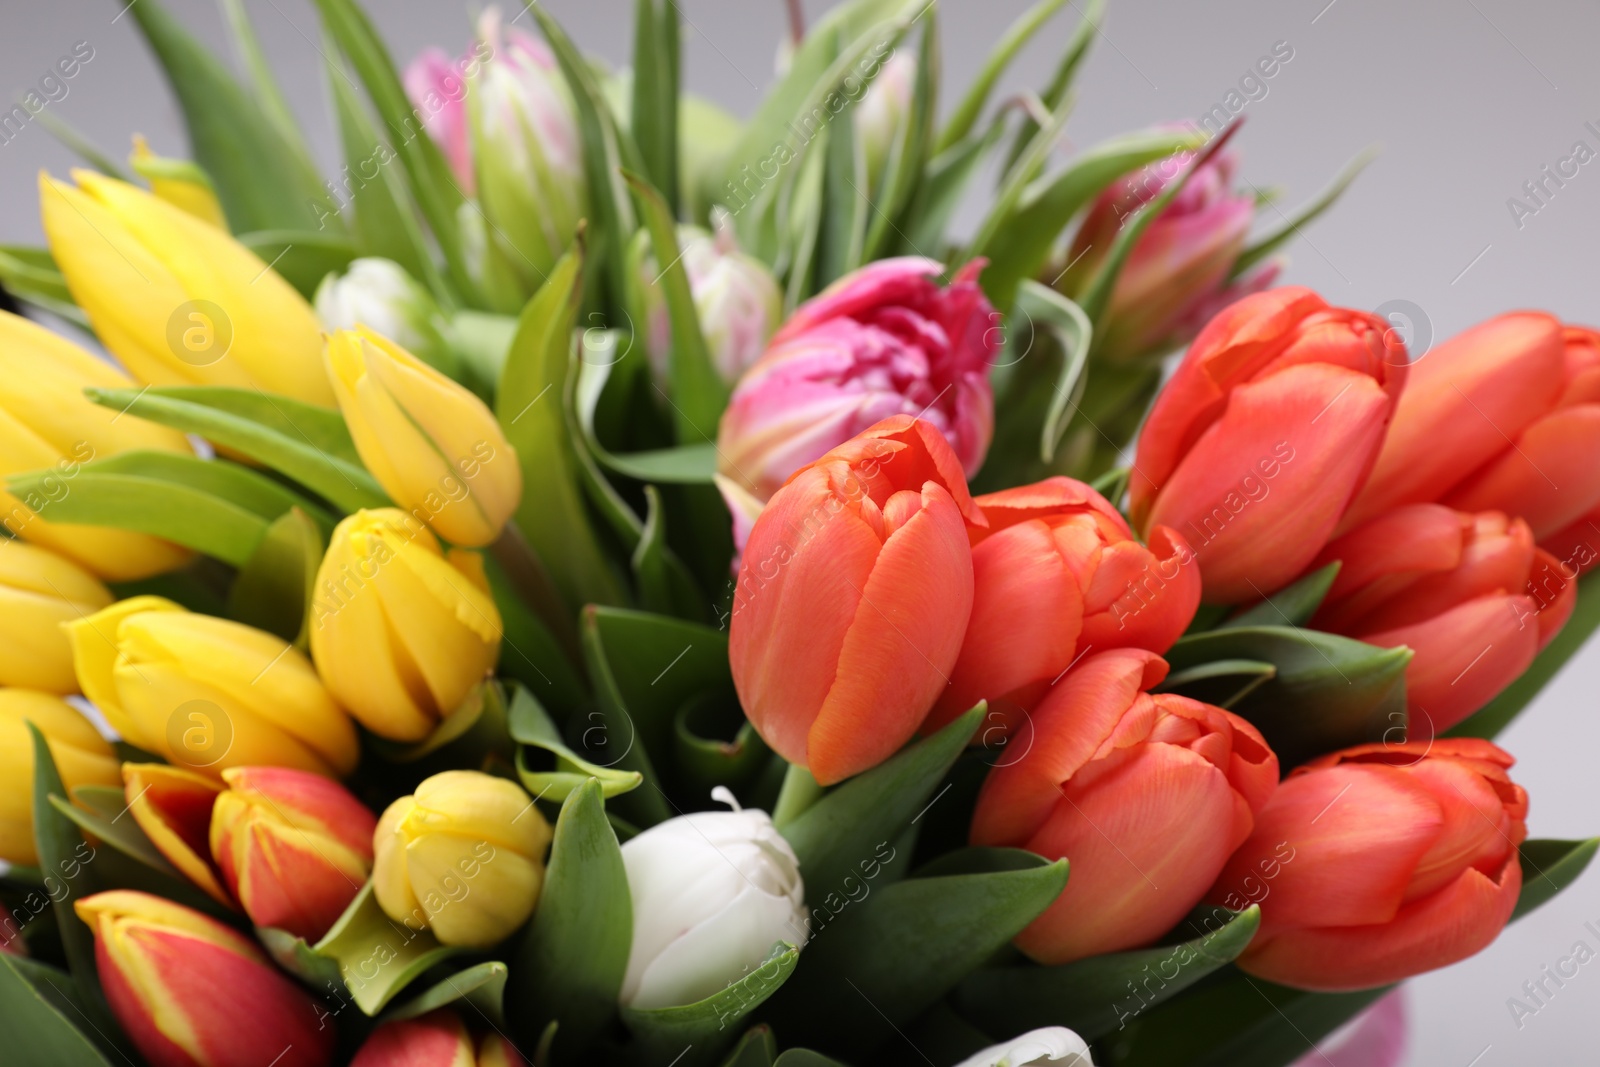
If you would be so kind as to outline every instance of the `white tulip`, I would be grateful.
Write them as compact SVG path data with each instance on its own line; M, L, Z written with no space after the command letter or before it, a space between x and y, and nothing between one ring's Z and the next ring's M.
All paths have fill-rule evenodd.
M1093 1067L1088 1046L1074 1031L1061 1027L1049 1027L1031 1031L1002 1044L992 1046L963 1061L957 1067L1028 1067L1032 1065L1060 1065L1064 1067Z
M431 294L396 262L375 256L353 259L342 276L334 272L325 276L315 292L314 307L326 333L364 325L390 339L446 374L452 374L457 360L445 336L450 327Z
M776 831L767 812L739 809L728 790L719 787L712 796L735 806L733 811L696 813L665 821L624 843L621 850L633 904L633 941L619 1001L626 1007L649 1009L694 1003L712 995L760 967L777 941L804 944L807 915L798 861L791 847Z

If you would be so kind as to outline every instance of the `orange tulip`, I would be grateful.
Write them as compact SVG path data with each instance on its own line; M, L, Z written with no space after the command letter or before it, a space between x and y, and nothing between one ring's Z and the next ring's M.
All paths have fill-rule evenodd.
M1383 647L1409 646L1416 654L1407 668L1407 700L1415 736L1426 721L1431 737L1463 720L1523 673L1570 616L1577 596L1573 573L1536 545L1526 522L1495 512L1464 514L1434 503L1403 506L1368 522L1329 544L1312 567L1340 561L1341 570L1311 625Z
M76 913L93 930L98 977L114 1016L151 1067L257 1067L270 1061L277 1067L323 1067L331 1061L336 1032L322 1024L311 996L273 966L255 943L232 929L193 910L146 893L120 890L97 893L75 902Z
M1520 312L1495 316L1433 349L1414 367L1373 474L1343 523L1344 530L1402 504L1438 501L1463 511L1497 510L1526 520L1536 539L1543 540L1600 506L1600 352L1600 331L1563 326L1553 316L1538 312Z
M1188 627L1200 598L1200 576L1187 542L1167 527L1154 527L1148 547L1137 543L1118 511L1089 485L1064 477L1052 477L1036 484L984 495L974 499L990 525L973 534L974 599L971 618L949 684L922 730L940 728L983 698L1012 727L1023 711L1032 708L1079 655L1129 646L1164 653Z
M524 1067L525 1061L513 1044L500 1033L491 1032L475 1043L455 1013L447 1009L438 1009L416 1018L393 1021L375 1030L357 1052L350 1067Z
M742 557L729 632L732 675L746 714L768 744L793 764L807 766L818 781L828 785L882 762L911 737L950 678L973 604L973 575L968 530L986 522L970 498L959 461L933 425L907 416L888 418L798 471L779 489L756 521Z
M1600 506L1556 532L1540 540L1540 546L1560 563L1563 573L1569 575L1586 573L1600 562Z
M1249 878L1261 885L1262 926L1237 963L1244 971L1267 980L1308 989L1335 991L1377 987L1469 957L1489 944L1512 914L1523 881L1517 848L1526 835L1527 794L1506 776L1514 759L1489 741L1463 738L1360 746L1323 756L1293 771L1258 815L1253 833L1229 862L1206 899L1219 903Z
M1325 544L1372 467L1406 375L1405 348L1381 319L1364 312L1331 307L1308 288L1285 287L1246 297L1215 316L1200 333L1156 401L1140 435L1130 486L1133 526L1142 532L1164 524L1177 530L1197 552L1207 603L1236 603L1257 600L1294 579Z
M1062 895L1016 938L1017 947L1038 962L1055 964L1150 943L1175 925L1201 898L1231 855L1252 833L1255 815L1271 797L1278 780L1278 760L1253 726L1233 714L1180 695L1147 693L1168 674L1166 662L1149 650L1123 649L1087 656L1032 714L1033 745L1023 758L993 768L978 798L970 835L974 845L1016 847L1071 862L1071 877Z

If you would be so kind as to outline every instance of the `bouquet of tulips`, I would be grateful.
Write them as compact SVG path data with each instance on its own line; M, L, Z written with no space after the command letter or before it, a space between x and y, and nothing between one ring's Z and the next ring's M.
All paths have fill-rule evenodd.
M1527 797L1495 737L1600 624L1600 590L1581 577L1600 541L1600 333L1533 311L1496 316L1414 360L1391 322L1277 282L1280 247L1334 201L1362 163L1263 233L1226 126L1157 125L1069 155L1061 146L1077 73L1104 12L1041 0L1004 33L970 87L941 86L936 3L847 0L782 44L776 82L746 122L679 90L681 14L672 0L637 0L630 70L587 59L542 7L481 16L469 47L397 66L355 0L316 0L342 165L317 168L237 0L220 3L245 64L236 75L155 0L126 8L165 71L189 130L189 159L134 138L126 165L55 122L85 167L38 183L47 247L0 246L0 500L0 1009L8 1063L24 1067L274 1067L486 1065L1272 1067L1293 1063L1407 977L1468 957L1581 874L1597 842L1526 840ZM1048 87L996 102L994 86L1022 45L1053 33L1062 59ZM981 208L970 236L951 229L960 203Z

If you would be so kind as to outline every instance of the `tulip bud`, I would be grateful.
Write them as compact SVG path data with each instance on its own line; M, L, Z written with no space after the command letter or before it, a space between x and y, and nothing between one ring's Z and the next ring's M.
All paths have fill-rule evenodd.
M26 725L31 722L43 735L67 791L86 785L116 786L119 782L116 758L109 744L75 708L53 695L25 689L0 688L0 798L0 860L23 866L36 866L39 862L33 827L34 745Z
M1069 478L1054 477L1038 483L974 498L990 526L973 534L974 599L972 613L949 684L922 730L925 734L943 726L981 700L988 700L991 713L1008 728L1032 708L1081 654L1127 647L1164 653L1188 627L1200 598L1200 576L1191 551L1181 537L1166 527L1153 528L1149 547L1138 544L1118 511L1092 488Z
M1330 307L1308 288L1284 287L1244 298L1218 315L1203 329L1158 397L1140 433L1130 486L1131 516L1136 531L1167 524L1183 536L1198 555L1205 602L1222 604L1256 601L1294 580L1321 550L1373 465L1406 373L1404 347L1382 319L1367 313Z
M374 836L373 892L385 913L414 929L429 929L442 944L486 949L507 937L531 916L544 880L544 855L552 837L551 827L525 792L514 782L473 771L446 771L423 780L412 795L398 799L383 813Z
M227 220L208 175L192 161L155 156L143 135L134 134L133 149L129 162L133 170L150 183L152 194L224 232L228 232Z
M1497 316L1438 345L1414 366L1373 473L1344 523L1345 530L1401 504L1438 501L1463 511L1500 510L1526 520L1537 540L1548 537L1600 506L1600 465L1591 461L1600 450L1600 331L1568 327L1545 313L1521 312Z
M1200 900L1234 850L1250 836L1255 816L1272 794L1278 779L1278 761L1254 726L1227 711L1178 695L1147 692L1167 675L1167 664L1152 652L1127 649L1094 654L1081 661L1032 713L1033 743L1025 758L995 766L984 783L973 817L970 840L976 845L1023 848L1051 859L1068 857L1072 875L1062 895L1016 938L1016 946L1039 963L1054 964L1148 944L1174 926Z
M969 530L986 522L970 498L958 460L930 423L898 415L852 439L794 475L757 518L741 560L730 627L729 655L735 685L748 719L770 746L792 764L807 766L820 783L831 784L882 762L909 740L946 684L956 659L974 600Z
M430 292L393 261L376 257L364 257L353 260L344 274L329 273L318 286L313 303L324 330L331 332L365 326L414 354L443 374L454 377L460 361L446 336L451 327Z
M1062 1067L1094 1067L1088 1046L1076 1033L1063 1027L1047 1027L1025 1033L1004 1043L987 1048L962 1061L957 1067L1042 1067L1058 1064Z
M310 649L321 676L333 695L365 726L383 738L417 742L432 733L442 719L458 709L496 664L503 629L478 554L455 549L444 555L434 535L401 510L386 508L360 511L338 523L317 574L310 630Z
M172 543L142 534L109 528L58 523L46 519L51 503L70 493L72 480L86 462L139 448L188 453L189 446L181 433L96 405L84 396L85 388L126 388L133 382L110 365L33 322L0 310L0 477L31 471L50 470L56 476L21 500L0 489L3 523L12 534L50 549L106 580L123 581L143 578L177 568L189 557Z
M230 891L256 926L278 928L315 943L331 928L366 881L372 867L375 817L341 785L321 776L279 767L236 767L222 772L227 789L216 798L209 829L210 850Z
M66 625L83 694L97 706L124 739L175 764L218 776L227 767L258 765L291 767L329 776L347 775L355 766L359 752L354 726L329 694L305 656L279 637L236 622L194 613L160 597L138 595Z
M320 359L321 339L316 316L300 294L255 254L218 227L132 185L90 171L73 170L76 188L40 173L43 226L52 252L76 303L85 311L97 336L136 380L155 385L203 384L264 390L323 406L333 405L333 394Z
M1177 196L1154 218L1134 245L1117 278L1104 323L1096 328L1095 353L1115 362L1161 355L1188 342L1211 317L1236 300L1267 288L1280 269L1273 261L1230 284L1228 276L1248 237L1255 209L1254 194L1233 190L1239 157L1230 150L1217 152L1191 176ZM1192 162L1195 152L1185 151L1155 162L1112 183L1091 205L1067 252L1069 267L1058 276L1057 286L1070 297L1080 298L1107 258L1121 228L1143 207L1158 197Z
M0 540L0 686L14 686L63 695L77 692L78 685L72 662L72 649L60 625L110 605L113 595L95 578L70 560L19 540Z
M521 499L522 479L518 459L493 414L478 397L389 340L364 326L335 332L328 338L326 358L340 406L362 461L387 493L417 520L433 527L448 541L468 547L484 546L496 540Z
M779 941L803 946L808 922L799 863L789 843L776 831L767 812L739 808L730 793L720 787L716 794L735 810L692 813L665 821L628 840L620 847L632 901L633 937L620 997L622 1005L642 1010L691 1004L709 997L759 967Z
M154 847L183 875L214 900L237 911L239 906L212 857L209 843L215 802L225 788L215 777L167 764L125 762L121 767L127 811Z
M1439 739L1401 744L1366 744L1318 758L1292 772L1257 816L1254 831L1225 866L1207 898L1221 903L1248 879L1266 886L1259 931L1236 963L1243 970L1266 980L1308 989L1335 991L1377 987L1463 959L1487 947L1510 917L1522 885L1518 846L1526 836L1527 795L1505 773L1514 760L1485 739Z
M989 363L1000 344L995 312L976 284L981 261L963 265L948 288L940 288L933 279L945 268L929 258L903 257L874 262L844 277L799 308L773 338L765 354L741 379L721 422L718 443L722 474L765 501L796 471L884 419L901 413L925 420L945 436L968 477L978 472L993 431L993 396L988 380Z
M93 932L98 975L111 1011L135 1046L152 1067L246 1067L272 1061L276 1067L323 1067L331 1062L336 1033L323 1024L312 997L275 969L254 943L228 927L193 910L143 892L118 890L98 893L75 902L75 911Z
M457 1015L448 1009L437 1009L419 1017L386 1023L373 1032L356 1054L350 1067L525 1067L525 1062L511 1042L497 1032L488 1033L475 1045Z
M481 43L460 60L453 60L441 49L433 47L424 50L404 69L403 78L405 91L426 131L442 151L456 181L466 196L475 196L476 188L468 132L465 98L468 91L467 77L476 72L483 47Z
M782 314L782 294L770 270L760 261L738 250L730 226L720 227L715 237L699 227L679 226L678 235L682 263L688 277L699 323L714 365L724 380L732 384L760 357ZM638 324L657 381L667 383L672 345L670 319L660 278L664 272L649 246L648 231L640 230L630 251Z
M875 76L862 95L853 117L853 125L865 163L866 190L876 190L893 147L900 137L910 114L918 71L917 61L913 55L897 51L881 64Z
M1576 577L1535 544L1527 523L1495 511L1467 515L1433 503L1401 507L1366 523L1328 544L1312 567L1339 561L1342 567L1312 622L1313 628L1347 635L1380 647L1410 647L1415 654L1407 668L1407 704L1414 728L1429 723L1428 737L1448 729L1484 705L1526 670L1537 654L1558 633L1576 605Z

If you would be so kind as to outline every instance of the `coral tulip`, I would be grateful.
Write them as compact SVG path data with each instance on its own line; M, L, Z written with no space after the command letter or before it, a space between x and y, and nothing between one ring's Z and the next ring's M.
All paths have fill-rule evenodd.
M1586 573L1600 561L1600 507L1576 519L1573 523L1541 540L1540 547L1558 561L1564 574L1570 575Z
M96 612L112 603L112 595L97 579L70 560L20 540L0 540L0 652L0 686L14 686L65 695L78 692L70 644L60 624Z
M1345 530L1402 504L1437 501L1464 511L1498 510L1524 519L1540 541L1600 506L1600 465L1591 461L1600 449L1600 332L1563 326L1542 311L1498 315L1438 345L1414 366L1385 443L1369 481L1342 524Z
M512 1043L499 1032L488 1033L481 1040L474 1042L456 1014L448 1009L438 1009L418 1017L388 1022L374 1031L357 1052L350 1067L524 1067L525 1061Z
M1330 543L1312 567L1340 561L1341 570L1312 623L1315 628L1351 636L1382 647L1408 646L1416 653L1407 668L1407 700L1415 731L1426 720L1432 732L1443 732L1483 706L1524 671L1570 616L1576 600L1576 584L1556 559L1535 546L1527 523L1496 512L1464 514L1434 503L1401 507L1366 523Z
M1073 870L1061 896L1016 938L1017 946L1036 961L1053 964L1149 944L1175 925L1202 897L1231 855L1251 834L1255 817L1277 787L1278 760L1254 727L1234 714L1183 696L1147 692L1167 675L1167 665L1147 650L1121 649L1090 655L1074 668L1032 714L1033 740L1026 757L991 769L977 801L970 836L974 845L1020 847L1050 858L1067 857Z
M974 587L968 528L986 523L969 494L957 458L932 424L905 415L883 421L800 471L775 495L754 525L740 567L731 622L729 654L735 685L748 718L768 744L793 764L807 766L820 783L830 784L878 764L911 738L950 677L971 612Z
M1154 527L1148 547L1136 542L1120 514L1095 489L1067 477L1054 477L1036 484L975 497L989 528L975 532L973 552L974 594L972 614L950 682L922 731L939 728L983 698L1013 725L1019 709L1030 709L1080 654L1130 646L1164 653L1188 627L1200 598L1200 576L1187 543L1171 529Z
M1261 599L1294 579L1325 545L1376 458L1406 374L1405 348L1383 320L1369 313L1330 307L1308 288L1284 287L1243 298L1206 325L1157 399L1140 434L1130 487L1133 526L1146 532L1158 523L1177 529L1197 552L1204 584L1203 599L1210 603L1238 603Z
M191 909L142 892L119 890L98 893L75 902L75 911L93 932L99 981L118 1023L152 1067L256 1067L270 1061L277 1067L322 1067L331 1062L336 1033L321 1022L313 998L271 964L254 942L230 928Z
M773 338L765 354L740 382L721 421L718 443L722 474L765 501L796 471L890 415L905 414L925 419L943 433L968 476L977 473L993 432L993 396L988 380L989 365L1000 344L994 311L976 284L981 261L962 266L947 289L933 279L945 269L940 263L916 256L880 260L843 277L799 308Z
M1237 962L1244 971L1267 980L1308 989L1338 991L1380 986L1469 957L1488 945L1510 917L1522 885L1518 846L1526 836L1527 794L1506 776L1513 758L1487 740L1462 738L1359 746L1313 760L1290 774L1258 815L1254 831L1225 867L1208 899L1219 901L1237 884L1268 869L1260 930Z
M31 722L44 736L63 783L69 791L83 785L115 786L118 782L117 761L111 746L77 710L52 694L23 689L0 689L0 784L0 859L23 866L35 866L39 862L33 827L34 747L26 724Z

